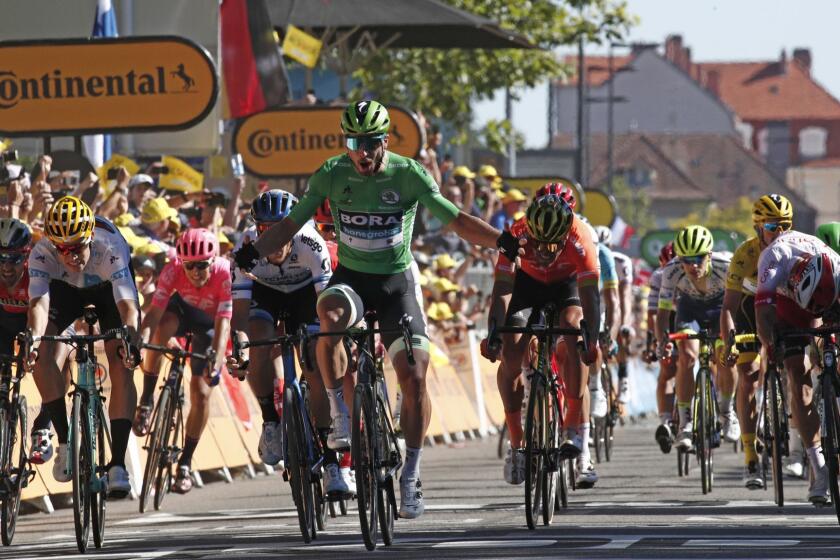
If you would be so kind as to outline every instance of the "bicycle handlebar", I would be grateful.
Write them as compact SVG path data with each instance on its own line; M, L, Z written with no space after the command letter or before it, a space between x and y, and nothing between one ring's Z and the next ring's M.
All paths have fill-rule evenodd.
M190 351L184 350L180 348L175 348L145 343L140 343L139 348L153 350L167 355L175 359L186 358L196 358L200 360L212 361L215 358L213 350L206 354L202 354Z
M415 355L411 344L412 338L410 327L413 317L405 313L399 321L400 328L396 329L366 328L362 329L356 328L347 329L342 331L335 331L327 333L322 332L304 335L304 339L317 338L329 336L334 336L349 337L358 343L370 335L375 334L401 334L405 348L409 365L416 365Z
M511 333L509 334L528 334L536 336L545 335L581 336L583 348L585 349L589 347L589 337L585 320L580 320L580 328L561 328L553 327L549 329L543 325L532 325L523 327L511 326L496 327L495 322L491 322L491 328L488 337L488 347L495 352L500 346L501 341L497 334Z

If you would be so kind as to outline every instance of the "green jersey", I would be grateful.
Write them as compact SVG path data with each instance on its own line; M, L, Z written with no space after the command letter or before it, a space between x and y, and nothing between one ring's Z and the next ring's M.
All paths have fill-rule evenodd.
M437 185L420 163L388 151L387 164L381 172L369 177L358 174L348 154L332 157L310 178L307 190L300 201L292 210L289 216L296 224L303 224L312 216L325 199L329 200L338 240L338 257L341 265L352 270L377 274L394 274L404 271L411 265L412 257L410 247L418 201L446 226L459 214L459 209L441 195Z

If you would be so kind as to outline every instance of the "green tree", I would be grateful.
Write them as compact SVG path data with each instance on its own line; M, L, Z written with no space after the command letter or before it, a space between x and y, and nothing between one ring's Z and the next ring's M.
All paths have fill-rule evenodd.
M492 98L500 88L533 87L546 79L560 77L567 70L553 51L558 46L572 44L582 35L589 43L622 38L634 20L627 11L626 0L529 0L443 0L452 6L495 20L504 28L521 34L541 49L383 49L373 54L353 75L361 81L360 91L373 91L380 101L399 104L422 111L425 115L450 121L456 128L462 140L466 137L472 117L471 104L476 100ZM506 146L513 128L497 124L484 131L485 143L489 146Z
M641 237L656 225L654 216L650 213L651 201L646 191L640 188L635 189L629 186L624 178L616 175L613 179L613 196L616 202L618 213L624 221L633 227L637 235Z
M739 233L748 238L754 235L752 220L752 209L753 203L746 197L740 197L735 203L721 208L716 203L712 203L700 210L689 213L685 217L671 221L671 226L676 229L682 228L694 224L699 224L709 228L718 228Z

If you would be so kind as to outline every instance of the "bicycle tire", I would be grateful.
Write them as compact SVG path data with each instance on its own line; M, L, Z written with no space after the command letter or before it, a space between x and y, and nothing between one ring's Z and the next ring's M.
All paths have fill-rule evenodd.
M311 408L310 403L310 390L307 382L303 379L299 386L303 408L301 412L302 425L305 429L304 434L310 439L307 449L313 451L312 456L307 462L308 466L317 464L323 455L322 444L309 412ZM320 465L315 473L312 468L309 469L315 525L318 532L324 531L327 517L327 502L323 489L323 469Z
M602 370L602 384L607 400L607 415L604 420L603 435L604 460L610 463L612 455L613 438L616 414L615 409L615 397L613 390L612 375L608 367L604 366Z
M107 508L106 489L104 481L100 480L100 490L91 494L91 522L94 544L97 549L101 548L104 543L106 512ZM108 464L106 439L105 417L101 401L97 401L97 413L93 421L94 434L92 439L95 443L95 467L92 471L97 477L99 471L105 469Z
M568 485L566 461L560 461L558 468L558 473L557 496L556 504L558 504L564 508L568 508Z
M321 479L319 476L318 478L312 477L312 484L313 502L315 510L315 521L317 526L317 530L321 532L325 530L327 514L327 502L324 498Z
M175 470L177 466L177 460L184 447L185 430L183 414L183 397L170 400L170 417L171 421L168 432L169 436L164 439L165 443L157 476L155 482L155 495L154 506L156 511L160 510L164 499L170 492L172 484L175 479Z
M286 467L289 473L289 481L292 491L293 500L297 509L299 526L305 543L310 543L314 536L314 517L310 474L301 438L302 428L296 395L292 387L288 386L284 389L283 415L285 424L287 447Z
M376 549L377 525L377 501L376 497L378 482L376 478L374 453L375 429L371 420L369 412L371 408L368 387L363 384L359 384L355 387L353 406L351 443L352 457L355 466L357 489L357 503L359 514L361 532L367 551Z
M602 418L590 417L590 423L592 427L594 448L595 452L595 459L597 464L600 464L602 460L603 442L604 444L603 434L606 427L606 417Z
M838 487L838 470L840 466L840 459L838 455L840 450L840 414L837 404L837 393L833 378L829 375L837 375L836 371L832 372L823 371L821 383L822 387L823 409L823 429L822 445L826 463L828 482L831 497L838 520L840 523L840 487Z
M536 529L538 517L541 513L541 492L542 472L544 467L546 438L545 429L545 387L544 378L540 375L532 376L527 411L525 433L525 506L527 527L532 530Z
M709 393L708 389L709 379L709 370L702 366L698 371L696 385L696 424L695 431L697 435L695 443L697 456L701 469L701 488L704 495L711 492L710 476L711 462L711 423L713 419L709 413Z
M378 486L377 499L377 506L380 532L384 546L389 546L393 543L394 523L396 517L395 500L393 477L387 475L392 465L393 452L396 446L396 439L389 419L384 390L381 382L376 382L377 392L377 413L376 418L378 426L377 432L380 444L377 448L377 475L384 481Z
M90 479L89 436L87 432L87 426L83 418L83 397L81 392L73 393L70 423L70 431L68 445L71 470L73 511L75 535L78 549L81 553L85 553L88 547L91 529L90 516ZM86 415L86 407L84 409Z
M17 400L11 404L9 409L11 413L3 430L3 445L4 449L2 471L4 476L11 477L15 475L15 479L7 484L7 493L2 503L2 511L0 515L0 536L4 545L9 546L13 539L20 507L22 488L28 477L27 460L27 455L25 447L27 424L27 405L25 396L20 395ZM14 452L17 443L17 453Z
M764 397L769 398L771 423L772 430L770 434L771 442L770 451L775 503L780 507L784 507L784 496L782 462L783 451L783 428L782 423L783 405L781 393L782 389L778 373L767 371L769 394Z
M147 437L147 454L139 505L139 512L145 514L152 489L157 478L157 473L162 457L163 450L166 444L168 420L170 415L169 406L171 389L166 385L162 390L157 402L152 423L152 430Z
M607 422L605 426L604 441L604 453L606 462L610 462L612 457L612 451L614 440L614 424Z
M342 498L338 500L339 506L339 511L342 516L346 516L347 514L347 501L343 498Z
M561 443L560 422L560 413L556 397L556 393L552 390L548 390L545 402L546 434L544 465L542 480L542 512L543 524L547 526L552 523L554 515L558 481L558 469L555 464L556 460L556 452L559 448ZM551 453L552 459L548 460Z

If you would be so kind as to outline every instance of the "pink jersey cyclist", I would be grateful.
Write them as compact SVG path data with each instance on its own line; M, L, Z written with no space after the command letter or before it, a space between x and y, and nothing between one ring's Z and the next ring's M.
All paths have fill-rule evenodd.
M231 318L232 312L231 279L229 263L223 259L215 259L210 268L210 279L207 284L199 288L195 287L188 279L180 261L171 261L166 265L161 273L152 302L152 306L166 309L172 295L176 293L185 304L205 314L210 318L216 317Z

